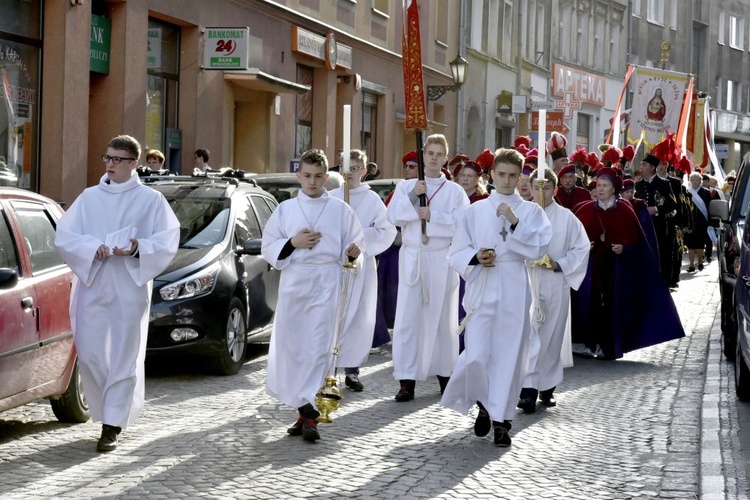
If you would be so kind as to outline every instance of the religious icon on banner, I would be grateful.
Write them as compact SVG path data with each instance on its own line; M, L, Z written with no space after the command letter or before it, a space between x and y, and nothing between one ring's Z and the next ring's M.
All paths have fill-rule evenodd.
M654 95L648 103L647 110L647 117L652 120L659 121L663 121L666 114L666 105L664 100L662 96L662 89L658 88L654 91Z

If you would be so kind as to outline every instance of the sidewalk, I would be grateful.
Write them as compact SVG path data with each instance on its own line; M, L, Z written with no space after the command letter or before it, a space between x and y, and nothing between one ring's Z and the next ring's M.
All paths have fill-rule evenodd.
M701 422L701 441L700 482L701 500L748 500L749 485L742 448L740 417L737 406L747 404L738 401L735 394L734 379L734 365L725 359L722 352L720 313L716 312L710 331L705 371L705 383L702 401ZM750 434L750 427L746 424L745 434Z

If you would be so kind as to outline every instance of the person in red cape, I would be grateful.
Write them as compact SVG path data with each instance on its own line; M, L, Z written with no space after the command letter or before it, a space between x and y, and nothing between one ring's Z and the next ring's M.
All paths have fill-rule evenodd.
M576 214L583 224L592 246L587 274L582 285L572 296L572 324L573 342L583 342L586 346L584 354L602 359L617 359L627 352L683 337L684 331L668 288L659 273L656 259L648 245L637 217L629 203L618 197L623 182L613 169L605 167L599 170L597 181L597 200L579 204Z
M555 200L558 204L570 210L574 211L578 204L592 199L590 193L587 189L576 185L577 178L575 165L569 164L560 169L558 176L560 180L560 186L556 188Z

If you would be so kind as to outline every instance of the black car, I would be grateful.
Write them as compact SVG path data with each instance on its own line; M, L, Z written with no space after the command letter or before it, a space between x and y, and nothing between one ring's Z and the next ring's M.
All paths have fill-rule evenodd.
M745 218L750 200L748 176L750 175L750 155L746 155L740 167L734 189L734 194L726 200L714 200L710 203L709 210L710 217L721 219L721 229L718 240L719 284L721 303L720 315L723 338L723 351L726 358L731 361L735 360L737 341L737 323L735 295L735 287L740 258L740 251L743 244L743 237Z
M250 180L220 177L179 177L148 177L143 181L164 195L180 222L180 239L178 253L165 271L154 280L147 349L147 356L174 355L206 357L216 373L226 375L237 373L244 363L247 341L268 336L277 302L279 271L273 268L259 256L263 229L277 203L273 197Z
M263 174L257 174L250 177L251 182L255 182L260 187L269 193L280 203L288 199L296 197L300 187L299 181L294 173L265 173Z

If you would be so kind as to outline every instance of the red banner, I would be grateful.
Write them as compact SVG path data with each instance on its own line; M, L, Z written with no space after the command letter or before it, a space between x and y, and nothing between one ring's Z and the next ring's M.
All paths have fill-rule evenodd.
M419 19L419 8L416 0L404 0L404 21L402 41L402 53L404 84L405 108L405 129L427 129L426 107L421 53L421 43Z

